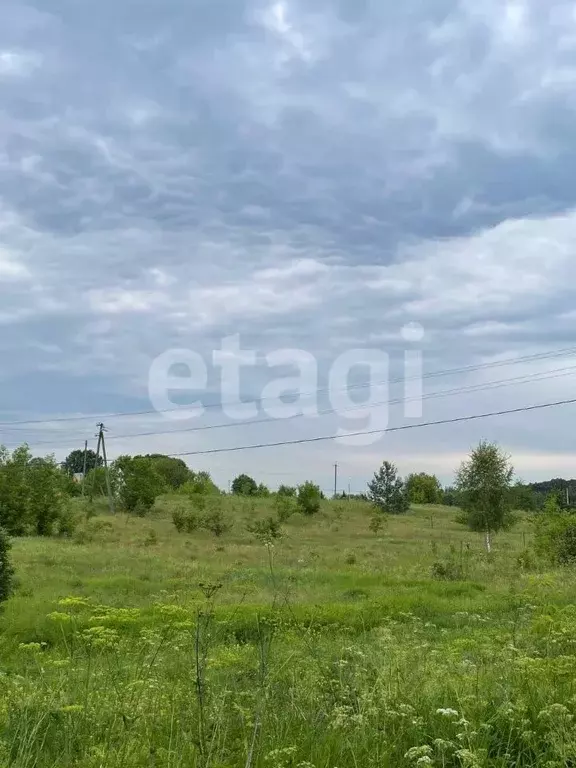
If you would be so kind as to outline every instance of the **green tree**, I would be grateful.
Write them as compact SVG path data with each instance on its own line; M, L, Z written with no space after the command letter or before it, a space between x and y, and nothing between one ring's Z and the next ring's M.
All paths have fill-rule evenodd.
M556 565L567 565L576 563L576 514L562 510L558 499L557 491L548 494L545 500L543 510L534 517L535 528L535 551Z
M535 511L537 507L537 499L535 494L530 486L518 481L513 487L513 493L514 507L519 510L529 512Z
M182 459L159 454L150 454L143 457L150 459L157 473L161 475L166 485L170 489L177 490L187 482L193 479L193 473Z
M149 512L153 506L157 497L167 490L166 482L162 476L155 467L152 459L143 456L135 457L122 456L116 460L115 466L120 472L119 493L120 503L125 511L135 513L142 516Z
M190 498L200 495L220 495L220 490L213 482L209 473L204 471L196 472L191 471L189 480L177 490L178 492Z
M300 510L303 514L310 515L316 514L320 509L322 494L320 488L312 482L307 481L298 487L297 496L297 503Z
M67 456L64 462L63 468L69 475L80 474L84 471L84 449L76 449ZM101 456L97 456L95 452L91 449L88 449L86 453L86 473L95 468L103 465L103 460Z
M39 461L33 460L28 470L28 484L29 488L28 505L28 514L32 522L36 534L40 536L48 536L52 534L55 523L61 517L65 499L63 491L64 484L61 469L52 457Z
M417 504L439 504L442 500L442 488L438 478L434 475L430 475L422 472L417 474L410 474L405 481L406 491L410 503Z
M277 491L277 495L280 496L291 497L295 497L297 493L297 489L295 487L283 485L280 485Z
M249 496L255 496L258 492L258 486L255 480L251 477L245 474L241 474L235 478L232 484L232 493L236 495Z
M460 505L463 511L460 521L468 525L471 530L484 533L487 552L491 552L491 541L492 535L511 526L515 521L512 513L513 503L512 482L514 470L510 462L510 457L503 452L497 444L482 441L470 454L468 459L462 463L456 478L456 487L460 495Z
M265 484L261 483L258 486L256 495L260 497L265 498L269 497L271 494L270 490L268 488Z
M379 469L374 475L373 479L368 486L368 496L370 501L382 512L390 514L405 514L409 509L410 503L406 491L405 484L399 476L396 466L392 463L388 461L384 461Z
M52 456L41 459L32 457L27 445L22 445L10 454L5 448L0 448L0 524L10 536L20 536L34 533L38 535L50 535L57 520L61 516L66 498L65 489L65 476Z

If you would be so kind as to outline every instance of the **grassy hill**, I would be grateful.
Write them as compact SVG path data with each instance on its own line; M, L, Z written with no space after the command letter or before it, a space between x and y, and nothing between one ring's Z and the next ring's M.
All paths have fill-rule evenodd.
M419 507L371 532L369 507L361 502L325 501L319 514L310 518L295 514L283 526L283 537L266 547L247 527L274 512L270 501L225 498L225 511L234 528L219 538L205 531L178 534L170 518L174 500L164 496L149 519L101 514L83 523L70 540L20 538L12 551L20 586L0 617L0 764L28 768L172 766L336 768L381 766L567 766L576 756L573 717L576 712L576 611L572 607L575 579L570 571L547 572L525 553L532 539L530 521L523 517L512 531L495 537L492 557L484 553L482 537L456 524L454 508Z

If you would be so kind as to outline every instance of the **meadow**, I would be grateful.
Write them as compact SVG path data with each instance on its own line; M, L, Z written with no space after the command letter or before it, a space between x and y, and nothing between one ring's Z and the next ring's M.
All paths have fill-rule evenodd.
M21 768L185 768L377 768L412 766L576 766L576 611L573 601L576 579L569 569L549 570L530 553L531 522L525 514L511 531L496 535L492 555L485 553L482 537L455 522L457 509L437 506L412 507L407 515L389 518L381 531L370 530L370 506L360 501L326 501L313 518L294 513L283 525L282 538L266 543L246 527L273 512L270 501L225 497L225 507L234 528L218 538L206 531L178 533L171 520L172 498L162 497L148 518L107 514L103 505L68 538L16 538L12 552L18 587L0 615L0 765Z

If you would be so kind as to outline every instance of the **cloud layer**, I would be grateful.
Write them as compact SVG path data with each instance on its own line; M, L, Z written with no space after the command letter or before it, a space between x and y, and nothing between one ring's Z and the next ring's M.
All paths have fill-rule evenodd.
M171 348L190 348L209 358L223 337L236 333L261 359L271 350L294 346L316 355L322 387L334 357L351 348L373 346L391 352L393 375L400 376L406 323L421 323L427 371L571 346L576 222L574 115L576 105L576 16L572 2L437 0L391 4L354 0L257 0L108 2L95 6L71 2L6 0L0 37L0 323L2 420L147 410L148 368L155 357ZM334 456L349 466L353 482L360 483L386 453L409 469L429 463L446 478L453 459L486 432L470 425L440 432L401 433L369 451L332 445L268 452L266 459L224 454L210 465L225 478L241 465L262 472L311 473L325 485ZM502 419L487 431L521 457L530 476L551 474L555 455L569 450L559 414ZM123 450L182 450L311 435L336 429L330 418L221 431L124 441ZM425 418L479 411L488 405L528 404L572 393L570 376L527 386L440 400L424 407ZM53 425L3 430L2 439L12 444L19 439L77 444L89 421L58 429ZM243 377L243 393L256 397L270 374L262 365ZM111 420L116 436L146 430L150 419ZM448 387L480 380L469 375L451 378ZM533 365L508 371L509 376L537 371ZM211 379L208 400L218 401L216 382Z

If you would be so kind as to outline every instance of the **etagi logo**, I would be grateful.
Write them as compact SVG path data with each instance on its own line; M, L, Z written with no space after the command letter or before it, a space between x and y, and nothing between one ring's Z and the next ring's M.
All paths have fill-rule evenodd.
M233 422L248 422L263 412L272 420L284 420L299 417L315 417L330 413L342 418L367 420L362 431L370 434L353 434L354 430L338 428L334 437L349 445L364 446L374 444L388 425L390 383L402 383L403 396L394 402L403 404L404 418L418 418L422 417L423 369L421 343L424 336L423 327L415 322L401 328L401 337L405 343L402 376L390 381L390 355L381 349L371 348L350 349L337 356L329 367L327 388L319 388L318 360L307 350L288 348L271 351L263 357L268 368L292 368L296 374L279 376L269 381L252 401L243 401L240 394L242 369L258 366L258 351L242 348L239 334L223 337L219 349L213 350L210 362L204 356L190 349L169 349L154 360L149 371L149 396L153 407L168 420L184 421L201 417L206 410L199 398L185 406L179 406L170 397L171 393L187 393L192 397L206 392L209 378L209 364L220 371L219 381L220 409ZM350 384L351 374L360 370L366 374L361 384ZM319 408L320 396L329 400L331 408ZM174 375L174 367L187 370L187 375Z

